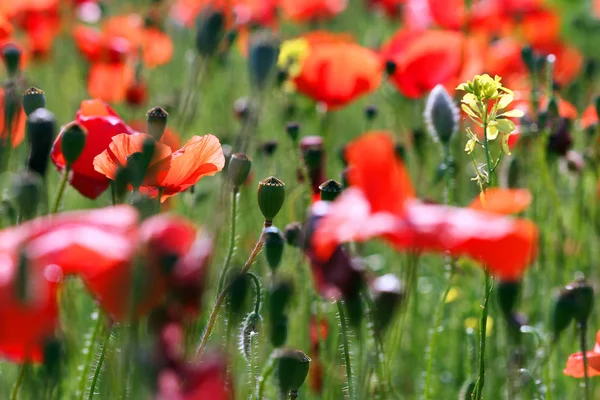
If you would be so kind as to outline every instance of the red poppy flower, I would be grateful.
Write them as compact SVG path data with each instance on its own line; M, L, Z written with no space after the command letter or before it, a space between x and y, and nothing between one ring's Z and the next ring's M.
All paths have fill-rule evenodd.
M54 39L60 31L60 25L59 4L58 0L25 0L16 2L8 12L15 24L25 30L27 42L27 48L36 55L41 56L46 56L49 52L52 46Z
M135 71L130 65L123 63L116 63L112 64L104 63L97 63L92 65L89 71L88 82L88 96L112 103L119 103L126 99L128 90L133 85L135 78Z
M582 114L580 123L582 128L587 129L599 123L599 118L595 105L591 105L586 108L586 109Z
M592 351L587 351L586 353L588 365L587 374L589 377L600 376L600 331L598 331L596 335L596 342ZM581 352L578 352L570 355L567 361L566 366L563 372L565 375L577 378L585 378L583 356Z
M475 198L469 206L471 209L507 215L519 213L525 210L531 204L532 196L528 190L524 189L507 189L491 188L486 190L484 194Z
M16 116L16 117L13 121L11 130L10 135L12 146L14 149L22 142L25 136L25 131L26 121L27 117L22 107L20 105L20 112ZM3 129L0 133L0 138L4 140L8 140L9 136L9 131L5 125L4 101L4 97L5 93L3 88L0 87L0 129Z
M294 22L301 23L332 18L343 11L346 7L348 2L347 0L304 0L300 1L296 0L280 0L280 6L283 13L284 17Z
M1 9L0 12L0 43L8 39L11 35L13 31L13 27L6 16L2 14Z
M96 156L108 148L113 136L120 134L130 135L136 132L123 122L113 109L100 100L87 100L82 102L80 108L77 112L75 120L87 129L87 136L84 150L72 167L72 171L69 180L70 184L87 198L95 199L107 189L110 183L108 178L94 169L93 161ZM62 133L60 132L53 146L51 153L51 159L60 172L66 165L61 149Z
M156 143L152 159L149 166L148 171L141 189L152 197L156 197L160 192L162 201L194 185L204 176L211 176L223 169L225 161L219 140L213 135L193 136L182 148L174 152L166 145L160 143ZM145 134L128 135L122 134L114 137L108 148L94 159L95 170L114 180L118 167L127 165L127 157L134 153L142 151L144 141L152 137Z
M531 222L466 208L449 207L433 204L425 204L412 197L412 187L403 165L396 157L391 137L383 133L370 133L351 143L346 149L346 157L350 167L349 181L352 186L333 202L327 214L317 226L312 242L316 256L327 261L339 244L348 241L364 241L374 237L382 237L399 249L417 251L428 251L448 253L455 257L467 256L481 262L493 274L505 280L517 280L536 255L537 227Z
M450 91L454 91L457 83L482 71L483 67L482 47L476 39L467 40L461 32L432 30L420 31L400 30L381 48L381 55L384 60L394 61L397 69L391 77L392 82L401 93L410 98L418 98L428 93L438 84L442 84Z
M339 108L364 95L377 89L381 81L383 66L380 60L374 52L357 44L344 42L311 44L309 40L310 48L308 55L302 64L300 75L295 77L294 82L298 91L318 102L322 102L331 109Z

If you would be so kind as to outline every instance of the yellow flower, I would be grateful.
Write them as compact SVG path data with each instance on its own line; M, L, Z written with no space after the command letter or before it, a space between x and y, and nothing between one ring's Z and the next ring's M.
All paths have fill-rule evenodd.
M301 73L303 64L310 52L310 46L307 40L303 38L298 38L285 41L281 44L281 46L277 64L278 67L286 71L289 78L293 78L297 76Z
M465 148L465 152L466 152L469 154L471 154L474 150L476 142L472 139L469 139L466 144Z

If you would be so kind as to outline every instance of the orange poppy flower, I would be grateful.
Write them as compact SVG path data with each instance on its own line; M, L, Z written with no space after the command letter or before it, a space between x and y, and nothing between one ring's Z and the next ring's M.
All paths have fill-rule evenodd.
M332 18L343 11L346 7L348 2L347 0L304 0L300 1L296 0L280 0L279 4L285 18L297 23L301 23Z
M71 185L83 195L94 200L107 189L110 183L106 176L97 172L94 168L93 161L96 156L106 150L111 142L112 137L119 134L131 134L136 133L133 129L123 122L115 111L105 103L97 99L83 101L74 120L86 128L87 132L86 142L83 152L73 165L69 181ZM63 130L56 139L51 152L51 159L59 171L63 171L66 165L61 146Z
M17 115L17 117L13 120L11 132L10 132L12 147L15 148L24 140L26 123L27 117L21 105L20 111ZM5 118L4 107L4 89L0 87L0 134L1 132L0 139L7 140L9 136L9 131L5 125L4 116Z
M128 90L135 82L135 73L134 68L127 64L123 63L115 63L111 64L101 63L96 63L91 66L88 77L88 96L112 103L120 103L126 99Z
M196 184L203 176L211 176L223 169L225 161L219 140L213 135L193 136L182 148L174 152L166 145L156 142L153 155L143 184L140 189L152 197L160 196L163 203L167 198L187 189ZM117 168L127 165L127 157L134 153L142 151L144 141L152 137L145 134L128 135L124 134L114 136L108 148L94 159L94 166L97 171L110 179L115 179Z
M475 198L469 206L471 209L507 215L519 213L528 208L532 200L532 195L527 189L509 189L491 188L486 190L484 194Z
M599 117L595 105L591 105L586 108L581 117L581 121L580 122L581 126L583 129L587 129L599 123Z
M179 134L167 126L159 142L166 145L171 148L172 152L177 151L181 146L181 138ZM132 121L129 125L136 131L142 133L147 133L147 123L140 121Z
M460 32L432 30L418 31L400 30L383 46L380 53L383 59L394 61L397 69L391 77L392 82L401 93L410 98L418 98L428 93L438 84L444 85L448 90L453 91L457 83L482 71L483 67L483 52L479 42L475 39L466 40L464 35Z
M337 41L310 45L310 40L308 54L301 65L301 71L293 80L296 88L299 92L318 102L322 102L331 109L339 108L355 100L360 97L377 89L382 79L383 66L376 53L355 43ZM318 42L322 37L314 37Z
M596 335L596 342L592 351L587 351L586 353L588 365L587 374L589 377L600 376L600 331L598 331ZM570 355L567 361L566 366L563 372L565 375L577 378L584 378L584 367L583 356L581 352L578 352Z
M13 31L13 27L11 23L9 21L7 17L0 12L0 43L8 39L11 35Z
M492 274L504 280L515 280L520 278L528 264L535 258L537 242L537 227L531 222L466 208L452 207L423 203L413 197L410 181L400 160L396 159L392 138L384 133L368 133L346 147L346 158L350 168L349 181L352 186L341 194L330 206L325 216L317 225L312 242L316 256L325 261L332 255L339 244L350 241L363 241L376 237L382 237L398 249L416 251L430 251L450 254L455 257L467 256L482 263ZM313 207L323 207L319 204Z
M520 23L521 33L526 43L530 44L533 48L550 43L555 43L560 37L560 27L561 23L560 16L556 13L547 9L538 9L538 10L526 13Z
M15 3L12 7L9 5L5 15L13 20L17 26L23 29L26 33L27 48L34 54L38 56L46 56L51 49L54 39L60 31L60 25L59 4L58 0L22 0Z

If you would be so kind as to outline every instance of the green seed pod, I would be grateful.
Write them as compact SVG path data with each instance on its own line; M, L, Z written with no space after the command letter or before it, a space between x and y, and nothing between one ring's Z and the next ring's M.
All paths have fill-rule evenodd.
M286 315L286 309L293 295L293 284L287 280L282 280L275 283L270 287L268 295L269 305L269 316L270 320L276 320L280 317Z
M570 292L573 299L573 317L577 323L582 325L586 324L592 312L594 303L594 288L584 279L579 279L565 287Z
M284 246L285 241L280 231L277 227L272 226L265 229L264 234L264 245L265 253L267 261L272 273L275 273L281 262Z
M442 85L437 85L431 92L427 100L424 114L424 118L429 132L435 141L440 141L442 145L447 146L451 139L458 129L459 115L459 111L457 106L446 90Z
M54 114L43 108L36 110L28 117L26 127L28 140L31 146L27 164L28 169L37 173L44 178L46 174L50 152L53 144L56 126L56 120Z
M570 324L573 319L573 303L570 292L566 290L563 290L557 294L553 300L551 315L551 331L552 331L554 340L558 339L560 335Z
M15 206L19 213L22 219L27 220L32 218L36 215L38 206L42 196L42 182L40 176L34 172L24 171L14 176L11 186L12 197L14 201Z
M272 176L259 182L258 191L258 204L266 222L271 223L274 218L279 212L283 204L285 197L285 184L286 183Z
M129 169L125 167L119 167L116 172L115 179L113 183L114 187L115 195L118 201L122 201L123 198L128 188L129 183L131 178L130 179Z
M197 28L195 41L196 49L200 55L207 57L213 56L217 51L225 33L225 17L223 13L208 8L202 12L197 21Z
M297 394L298 390L303 384L307 377L311 360L306 354L301 351L292 349L281 349L276 352L275 361L276 375L280 393L286 396L292 394Z
M232 279L229 285L228 294L228 303L230 312L235 315L240 314L243 309L246 302L248 293L250 288L250 280L246 274L236 274Z
M342 190L342 185L338 182L334 180L328 180L320 185L319 187L321 200L326 201L333 201L341 194Z
M267 30L254 33L251 35L248 53L248 61L250 80L253 86L263 90L266 87L269 79L273 76L279 53L279 43L272 33Z
M497 284L497 293L498 303L501 310L504 316L507 317L511 315L515 307L519 300L522 285L520 281L512 282L502 282L502 281Z
M280 315L276 320L271 320L269 325L270 329L269 331L271 344L274 348L278 348L282 346L286 343L288 335L288 317L284 315Z
M373 281L371 286L374 308L373 313L373 317L376 329L381 332L387 328L392 320L401 303L405 297L405 289L403 284L394 274L387 274L377 278Z
M236 153L230 156L227 170L227 174L232 183L235 188L239 188L247 179L250 173L252 163L245 153Z
M286 132L288 136L289 136L293 143L295 143L298 141L300 130L300 124L296 122L289 122L286 126Z
M64 127L61 142L61 150L66 161L67 168L71 168L72 164L79 158L84 149L87 137L87 131L83 126L76 122L73 122Z
M147 120L147 131L149 135L153 137L156 141L160 141L163 135L167 125L168 114L163 108L159 107L155 107L146 112Z
M39 89L34 87L30 87L27 91L24 92L22 100L23 108L27 116L28 116L34 111L40 108L45 108L46 104L46 100L45 95L43 91Z
M20 63L22 54L22 52L20 48L13 44L8 44L4 46L2 52L2 56L4 60L7 71L9 76L13 76L18 73L20 67Z

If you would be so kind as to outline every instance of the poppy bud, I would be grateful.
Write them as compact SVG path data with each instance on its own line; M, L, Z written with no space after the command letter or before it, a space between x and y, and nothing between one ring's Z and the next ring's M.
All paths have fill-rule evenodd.
M565 287L571 294L573 301L573 317L578 324L586 324L587 321L592 312L594 300L594 288L584 279L579 279Z
M558 339L560 335L570 324L573 318L572 307L572 299L570 298L570 294L567 290L563 290L557 295L556 295L553 301L551 315L551 328L554 340Z
M196 49L200 55L207 57L211 57L217 50L224 35L225 21L224 13L207 8L202 12L197 21L197 28L195 40Z
M284 228L284 236L288 245L295 247L300 247L302 242L302 225L298 222L293 222L289 224Z
M387 75L390 76L394 75L395 72L397 68L397 66L395 62L391 60L387 60L385 64L385 70Z
M424 115L425 121L429 132L436 141L440 141L442 145L447 146L451 139L458 129L459 113L458 108L446 90L442 85L437 85L431 92L427 100Z
M277 319L272 319L269 324L270 328L269 332L271 345L275 348L278 348L282 346L286 343L288 335L288 325L289 327L288 318L286 315L279 315Z
M259 331L262 320L261 315L255 312L251 312L245 319L242 325L239 340L240 345L240 349L246 360L250 360L252 356L252 341L257 339L255 337Z
M243 308L246 301L249 289L250 283L248 276L245 274L238 274L234 276L229 285L228 293L229 301L229 307L230 311L234 314L239 314Z
M2 56L9 76L14 76L18 72L20 64L22 53L21 49L15 45L10 43L3 47L2 52Z
M15 205L21 217L25 220L27 220L35 216L42 192L42 183L39 175L28 171L24 171L14 176L11 187L12 197L14 200Z
M269 292L269 314L271 320L275 320L282 316L286 314L285 310L292 297L293 293L293 285L291 281L285 280L281 280L276 282L270 287Z
M322 201L334 201L339 195L342 191L342 185L338 182L334 180L328 180L319 186L320 192L320 196Z
M34 111L40 108L45 108L46 102L45 95L43 91L34 87L30 87L27 91L24 92L22 100L23 108L27 116L28 116Z
M117 169L114 182L113 183L114 187L115 195L118 200L121 200L127 190L130 179L129 168L121 166Z
M372 121L377 117L378 113L378 111L377 106L373 105L369 105L365 107L364 111L367 121Z
M289 122L286 126L286 132L291 139L293 143L296 143L298 139L300 130L300 124L296 122Z
M319 194L319 186L325 179L324 175L325 163L325 155L323 147L323 138L319 136L306 136L300 142L300 146L304 162L308 171L312 190L314 194Z
M497 286L497 293L498 303L501 310L504 316L507 317L511 315L519 299L521 292L521 286L522 286L520 281L510 282L506 282L500 281Z
M258 191L258 205L265 219L265 222L270 224L274 218L279 212L283 204L285 197L285 184L286 183L272 176L259 182Z
M526 46L521 49L521 57L524 63L528 69L530 73L534 73L535 71L535 62L536 64L534 52L530 46Z
M301 351L292 349L279 349L275 355L276 363L276 375L279 387L279 390L282 396L296 396L299 389L303 384L307 377L311 360L306 354Z
M163 108L159 107L155 107L146 112L147 120L147 131L149 135L153 137L156 141L160 141L163 135L167 125L168 114Z
M267 156L271 156L274 154L278 147L278 142L275 140L271 140L264 142L262 146L263 153Z
M87 137L87 132L85 128L77 122L73 122L65 127L62 135L61 144L61 150L64 156L67 168L70 169L72 165L80 156L84 149Z
M373 317L376 329L381 332L387 327L393 318L395 313L405 296L405 289L403 284L394 274L387 274L375 279L371 286L372 291L374 308L373 313Z
M56 122L54 114L44 108L36 109L28 118L26 126L28 139L30 146L30 151L27 163L28 169L37 173L42 177L45 177L47 169L50 152L53 144Z
M272 226L265 229L264 234L264 245L265 253L267 261L272 273L275 273L281 262L285 242L283 236L278 228L274 226Z
M248 61L250 77L250 81L252 85L260 89L264 89L275 68L279 53L279 44L276 38L268 31L263 31L252 34L250 41L248 55Z
M230 156L227 170L227 174L229 178L233 184L234 188L239 188L247 179L251 169L252 163L245 153L236 153Z

